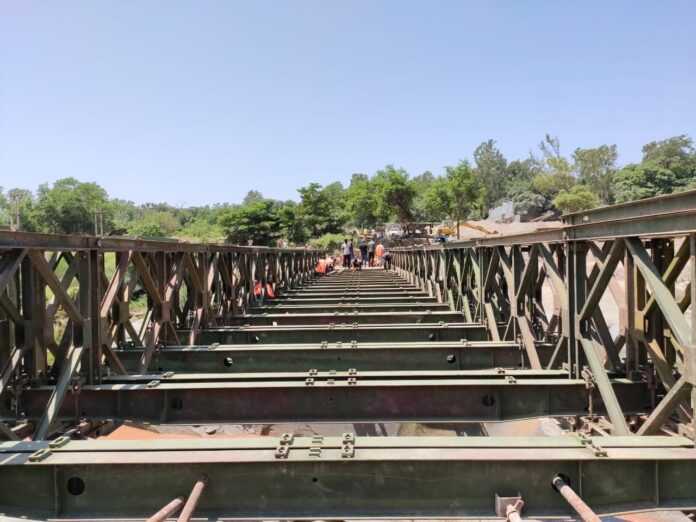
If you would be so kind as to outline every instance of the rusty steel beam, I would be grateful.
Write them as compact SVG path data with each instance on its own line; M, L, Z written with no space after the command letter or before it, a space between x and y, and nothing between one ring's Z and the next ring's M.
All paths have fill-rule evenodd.
M486 341L462 343L458 342L407 343L345 343L228 345L182 346L168 346L156 352L148 368L149 372L182 372L193 373L216 372L238 372L305 371L313 367L321 371L358 368L362 371L381 370L441 370L464 369L505 368L513 369L530 367L525 353L516 342L498 342ZM129 373L135 373L142 354L142 349L127 348L116 351ZM542 362L546 366L550 362L553 350L552 344L538 344L537 351Z
M368 325L350 322L338 322L334 324L324 325L253 326L227 327L200 330L198 334L198 344L261 344L285 342L298 343L331 343L340 342L349 344L353 342L410 342L419 341L423 342L452 341L487 341L488 333L485 327L475 323L411 324L372 324ZM179 344L185 343L189 334L189 330L179 330Z
M574 436L556 437L362 437L349 433L342 437L266 437L258 439L226 439L138 441L72 441L49 449L48 442L1 443L0 482L0 510L7 515L32 515L37 518L88 519L145 519L178 496L187 495L193 483L204 473L209 480L195 514L201 518L269 519L448 518L495 518L495 496L512 492L525 500L524 518L566 519L575 515L574 509L553 489L551 482L559 473L594 512L601 516L640 510L696 508L696 454L690 441L681 437L591 437L584 441Z
M453 311L427 310L420 311L378 312L363 312L357 311L351 312L340 310L329 313L267 313L240 315L230 317L229 325L252 325L256 326L273 325L325 325L350 322L364 325L368 324L427 323L454 323L462 321L463 317L461 313Z
M64 402L56 417L60 420L83 418L100 420L125 419L142 422L183 424L220 423L338 422L419 421L477 421L506 420L550 416L572 416L586 414L590 396L584 381L555 376L551 378L528 378L499 375L492 377L451 377L436 373L427 378L362 378L360 372L350 372L314 374L309 370L296 380L284 380L271 376L266 380L239 381L218 379L205 382L170 382L165 378L138 383L86 385ZM625 415L647 414L650 406L649 391L645 384L624 379L612 379L612 390ZM24 418L34 420L41 415L53 388L49 386L27 388L22 394L21 409ZM600 395L596 393L593 401L595 413L602 414L606 411ZM0 407L3 419L13 419L13 412ZM235 374L225 374L231 379Z

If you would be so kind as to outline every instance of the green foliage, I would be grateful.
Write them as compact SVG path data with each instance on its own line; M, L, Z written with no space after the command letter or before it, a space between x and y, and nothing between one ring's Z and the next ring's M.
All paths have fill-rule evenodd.
M426 212L435 222L447 218L459 221L464 219L473 213L478 217L485 203L485 188L481 186L473 170L467 161L461 161L457 166L445 168L446 172L445 176L437 178L431 182L424 199L424 208Z
M323 187L317 183L312 183L306 187L298 189L301 200L296 211L296 215L301 221L304 226L310 230L313 237L328 233L335 233L340 231L346 220L345 211L345 190L339 181Z
M114 227L128 229L132 227L131 223L136 219L137 210L135 204L131 201L116 199L112 199L110 202L112 210L113 216Z
M344 226L366 229L390 221L435 221L483 216L491 206L505 200L513 200L517 212L529 215L554 209L571 212L615 201L621 202L669 193L696 185L696 151L689 136L678 136L644 145L642 162L617 168L618 153L615 144L586 149L576 148L570 161L562 155L558 139L548 134L539 145L540 156L508 162L492 140L484 141L474 152L475 167L464 161L438 175L426 171L413 178L403 169L389 165L372 175L354 174L347 189L339 181L325 186L315 183L299 189L300 202L268 200L256 190L248 191L241 205L222 205L182 208L163 203L148 203L137 205L130 201L109 198L104 189L95 183L84 183L72 178L58 180L52 185L42 184L35 193L22 189L0 190L0 224L8 224L10 216L19 213L20 230L43 232L90 234L94 233L95 211L101 211L105 233L129 233L145 237L175 237L210 242L226 239L244 245L251 238L258 245L274 245L281 241L296 244L312 243L323 248L334 248L345 237Z
M113 212L106 191L96 183L86 182L81 182L74 178L58 179L51 188L46 184L40 185L37 191L37 201L30 217L39 230L55 233L90 234L94 233L95 211L102 211L105 232L111 230L113 225Z
M572 177L573 168L569 161L560 153L560 146L558 138L546 133L544 141L540 142L539 147L542 154L542 168L545 173L563 175L566 177Z
M8 203L7 197L5 196L3 187L0 185L0 225L9 225L10 221L10 207Z
M616 145L602 145L592 149L583 149L577 148L573 154L575 169L578 174L580 182L588 187L596 193L602 203L609 204L613 202L613 195L612 184L613 176L616 171L616 163L618 154Z
M220 213L216 222L227 232L227 240L234 244L246 245L248 240L252 240L254 245L269 246L274 246L280 237L280 220L273 208L274 202L270 200L264 200L247 206L241 206L231 207Z
M345 209L351 223L361 228L374 227L377 223L377 196L368 175L357 173L352 175L351 181L349 186L345 192Z
M206 217L197 217L190 221L180 230L175 233L174 236L190 240L197 240L201 242L211 243L216 243L224 240L226 236L226 231L216 222L212 222Z
M654 141L647 144L642 148L643 154L643 162L651 162L674 173L677 178L684 180L693 178L695 173L696 163L696 152L693 146L693 140L689 137L685 135L680 135L660 141Z
M507 161L503 155L495 146L496 140L489 139L488 141L482 143L474 152L474 158L476 165L475 171L477 182L485 189L484 201L486 206L490 207L494 206L504 198L505 194L506 171Z
M317 238L309 239L309 246L331 253L336 252L344 239L348 238L347 234L339 233L327 233Z
M420 199L423 214L428 221L441 221L450 217L451 207L449 197L449 185L448 180L444 177L439 177L431 182L426 192Z
M548 210L548 198L537 193L530 189L528 190L521 190L514 195L512 199L515 208L515 212L525 217L531 217L535 210Z
M304 224L300 216L300 208L295 202L287 202L277 210L279 220L280 232L281 236L285 238L289 243L298 244L304 244L310 237L310 232Z
M553 173L551 172L546 172L537 175L533 180L532 185L533 189L539 194L548 198L552 198L561 192L570 190L575 183L574 177L570 174L562 172Z
M643 159L641 163L628 165L616 173L613 180L613 189L616 195L616 201L623 202L671 193L685 188L696 179L696 153L691 138L682 135L656 142L647 143L643 148Z
M546 198L535 192L533 188L533 180L540 172L540 163L532 158L528 158L524 160L516 160L512 161L507 165L506 172L505 195L506 199L514 202L516 212L524 216L530 215L535 210L543 206L546 202Z
M376 217L379 222L388 222L396 219L402 222L407 222L412 221L412 205L416 192L415 188L409 181L409 175L403 168L395 169L393 165L387 165L383 170L379 170L372 179L371 183L375 193L377 202L376 211Z
M130 233L134 233L132 229L137 229L141 227L146 227L149 225L156 225L164 237L170 236L175 232L181 230L181 225L178 219L172 213L162 210L156 210L158 211L149 212L142 218L134 221L129 230Z
M481 209L485 201L485 189L476 178L472 169L467 161L461 161L456 167L446 167L447 194L447 199L450 209L450 216L457 221L464 219L469 214L475 210Z
M613 187L617 202L624 202L671 193L684 186L683 181L678 178L674 172L653 162L644 162L639 164L631 164L618 171L614 178Z
M139 222L136 222L131 225L129 229L129 234L132 235L142 237L153 237L162 238L167 237L167 234L162 226L156 222L148 221L143 221Z
M599 199L596 193L588 186L581 184L576 184L568 190L563 190L554 198L553 203L556 207L564 213L570 213L593 208L599 205Z
M264 201L265 199L261 193L261 192L254 190L250 190L244 198L242 202L242 206L247 206Z
M32 214L35 204L34 197L30 190L14 188L8 191L6 201L8 215L10 211L14 212L17 208L19 211L20 230L35 231L42 231L36 227L36 226L32 219Z
M507 166L505 174L506 179L505 184L505 198L510 199L514 199L519 193L532 191L532 184L534 177L541 172L538 163L532 157L525 160L515 160L510 162Z

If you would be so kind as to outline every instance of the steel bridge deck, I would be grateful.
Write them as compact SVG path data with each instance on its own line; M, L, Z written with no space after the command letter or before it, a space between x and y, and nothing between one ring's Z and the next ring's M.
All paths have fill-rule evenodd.
M195 516L210 519L504 518L506 502L524 501L522 518L570 519L576 508L550 486L559 477L599 515L660 509L696 510L696 453L693 428L696 328L686 312L696 300L696 191L570 215L562 229L447 244L392 249L394 270L368 269L316 277L317 251L0 232L0 439L0 481L0 515L50 520L145 519L182 496L195 504ZM118 441L90 437L126 422L207 425L211 423L313 423L315 437L284 435L241 439L209 437L192 440ZM557 418L568 431L547 437L442 436L424 437L354 435L360 423L411 422L441 426L453 423L489 423L544 417ZM136 321L132 305L137 291L147 294L147 313ZM270 281L277 297L254 296L253 289L259 280ZM320 435L328 422L347 427L342 437ZM57 332L58 317L68 324Z

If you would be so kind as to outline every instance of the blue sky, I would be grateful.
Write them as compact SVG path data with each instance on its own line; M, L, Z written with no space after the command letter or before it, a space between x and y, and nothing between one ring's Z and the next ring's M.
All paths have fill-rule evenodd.
M440 174L442 167L469 156L480 142L493 137L508 158L525 157L548 132L559 136L563 153L570 154L574 148L617 143L622 163L639 160L643 143L679 134L696 134L696 1L456 1L356 0L346 1L100 1L43 2L0 0L0 186L29 188L67 176L101 183L113 197L191 205L240 200L250 188L279 199L297 198L296 188L311 182L349 181L352 172L371 173L391 162L415 175L427 170Z

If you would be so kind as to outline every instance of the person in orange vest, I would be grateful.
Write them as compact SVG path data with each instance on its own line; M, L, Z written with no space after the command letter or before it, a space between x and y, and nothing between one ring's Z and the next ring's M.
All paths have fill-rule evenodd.
M382 262L382 256L384 255L385 249L381 242L376 246L375 254L376 258L375 263L376 266L381 266Z
M273 287L271 283L269 281L266 285L266 296L271 299L275 299L275 295Z
M327 267L327 258L323 257L319 259L316 269L316 273L320 275L324 275L326 273Z
M261 301L263 297L263 286L261 282L262 281L256 281L255 285L253 289L253 294L258 303L259 302Z

